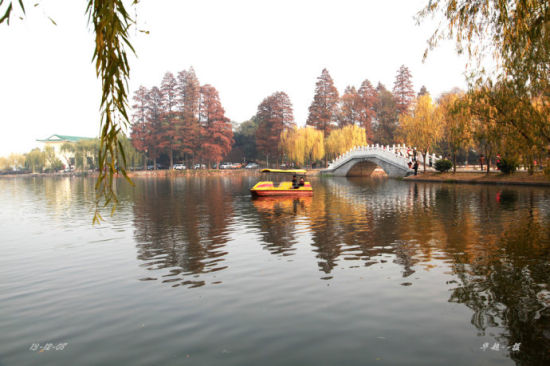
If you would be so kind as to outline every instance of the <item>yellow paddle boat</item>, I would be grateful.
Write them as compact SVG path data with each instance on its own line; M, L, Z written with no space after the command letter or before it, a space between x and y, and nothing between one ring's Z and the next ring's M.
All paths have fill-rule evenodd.
M255 186L250 189L252 195L257 197L276 196L311 196L313 192L310 182L302 181L307 171L302 169L291 169L287 170L275 169L264 169L260 171L263 173L292 174L295 176L301 175L300 179L295 178L295 182L291 181L284 181L277 184L272 181L260 181Z

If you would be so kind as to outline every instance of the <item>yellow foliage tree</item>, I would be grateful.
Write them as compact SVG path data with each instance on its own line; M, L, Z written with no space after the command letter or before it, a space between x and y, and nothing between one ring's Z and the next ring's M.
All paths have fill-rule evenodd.
M442 133L442 115L441 110L437 105L433 104L432 99L428 93L417 98L414 108L409 115L404 114L400 115L400 123L399 132L404 138L407 144L411 146L415 146L422 154L424 163L424 173L426 169L426 154L434 148Z
M306 163L311 164L324 158L325 157L324 136L323 131L310 127L305 127L299 131L305 147L304 152L305 159Z
M0 157L0 171L5 170L7 170L9 167L9 163L7 158L5 157Z
M468 98L463 94L448 93L442 96L439 103L441 110L443 122L443 133L445 142L447 143L450 151L453 164L453 172L456 172L456 161L457 153L462 149L468 148L472 142L472 130L471 121L472 117L470 111Z
M333 130L327 138L325 142L325 148L327 156L332 159L341 154L346 152L355 147L367 145L366 133L365 129L356 125L348 125L340 129Z
M324 136L323 132L310 127L306 127L304 128L296 128L284 130L281 134L279 148L286 157L297 165L302 166L305 164L310 164L316 161L323 159L325 153L323 144Z

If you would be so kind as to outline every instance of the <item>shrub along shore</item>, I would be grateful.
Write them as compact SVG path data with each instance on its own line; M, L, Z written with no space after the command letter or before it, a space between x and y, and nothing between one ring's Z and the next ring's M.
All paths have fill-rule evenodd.
M418 176L409 176L404 178L405 181L437 182L450 183L486 184L505 184L516 185L539 186L546 186L550 187L550 177L541 173L536 173L531 175L526 172L517 172L513 174L503 174L499 172L492 173L472 172L443 173L429 172L421 175L420 171Z

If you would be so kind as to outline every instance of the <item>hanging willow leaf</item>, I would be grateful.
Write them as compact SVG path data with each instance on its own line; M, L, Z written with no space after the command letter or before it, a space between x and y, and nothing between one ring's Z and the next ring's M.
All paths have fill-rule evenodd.
M112 204L111 215L115 211L118 201L114 187L114 176L119 170L128 182L132 183L126 172L126 160L123 146L118 139L119 133L129 125L127 106L127 92L129 73L130 68L127 57L127 49L135 53L128 37L128 30L134 22L128 14L121 0L102 1L98 0L89 0L86 12L89 18L89 23L93 26L96 37L92 61L95 61L96 74L102 81L101 116L101 133L98 163L99 169L99 174L96 184L96 207L93 222L97 223L101 221L100 208Z

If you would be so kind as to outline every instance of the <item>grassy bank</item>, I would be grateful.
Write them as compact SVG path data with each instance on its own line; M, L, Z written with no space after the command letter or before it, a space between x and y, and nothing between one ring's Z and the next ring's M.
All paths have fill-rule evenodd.
M530 175L526 172L518 172L514 174L506 175L499 172L491 173L488 174L479 172L470 172L444 173L428 172L424 174L420 173L416 176L410 176L403 179L407 181L424 181L433 182L456 183L483 184L500 184L521 185L550 186L550 178L541 173Z

